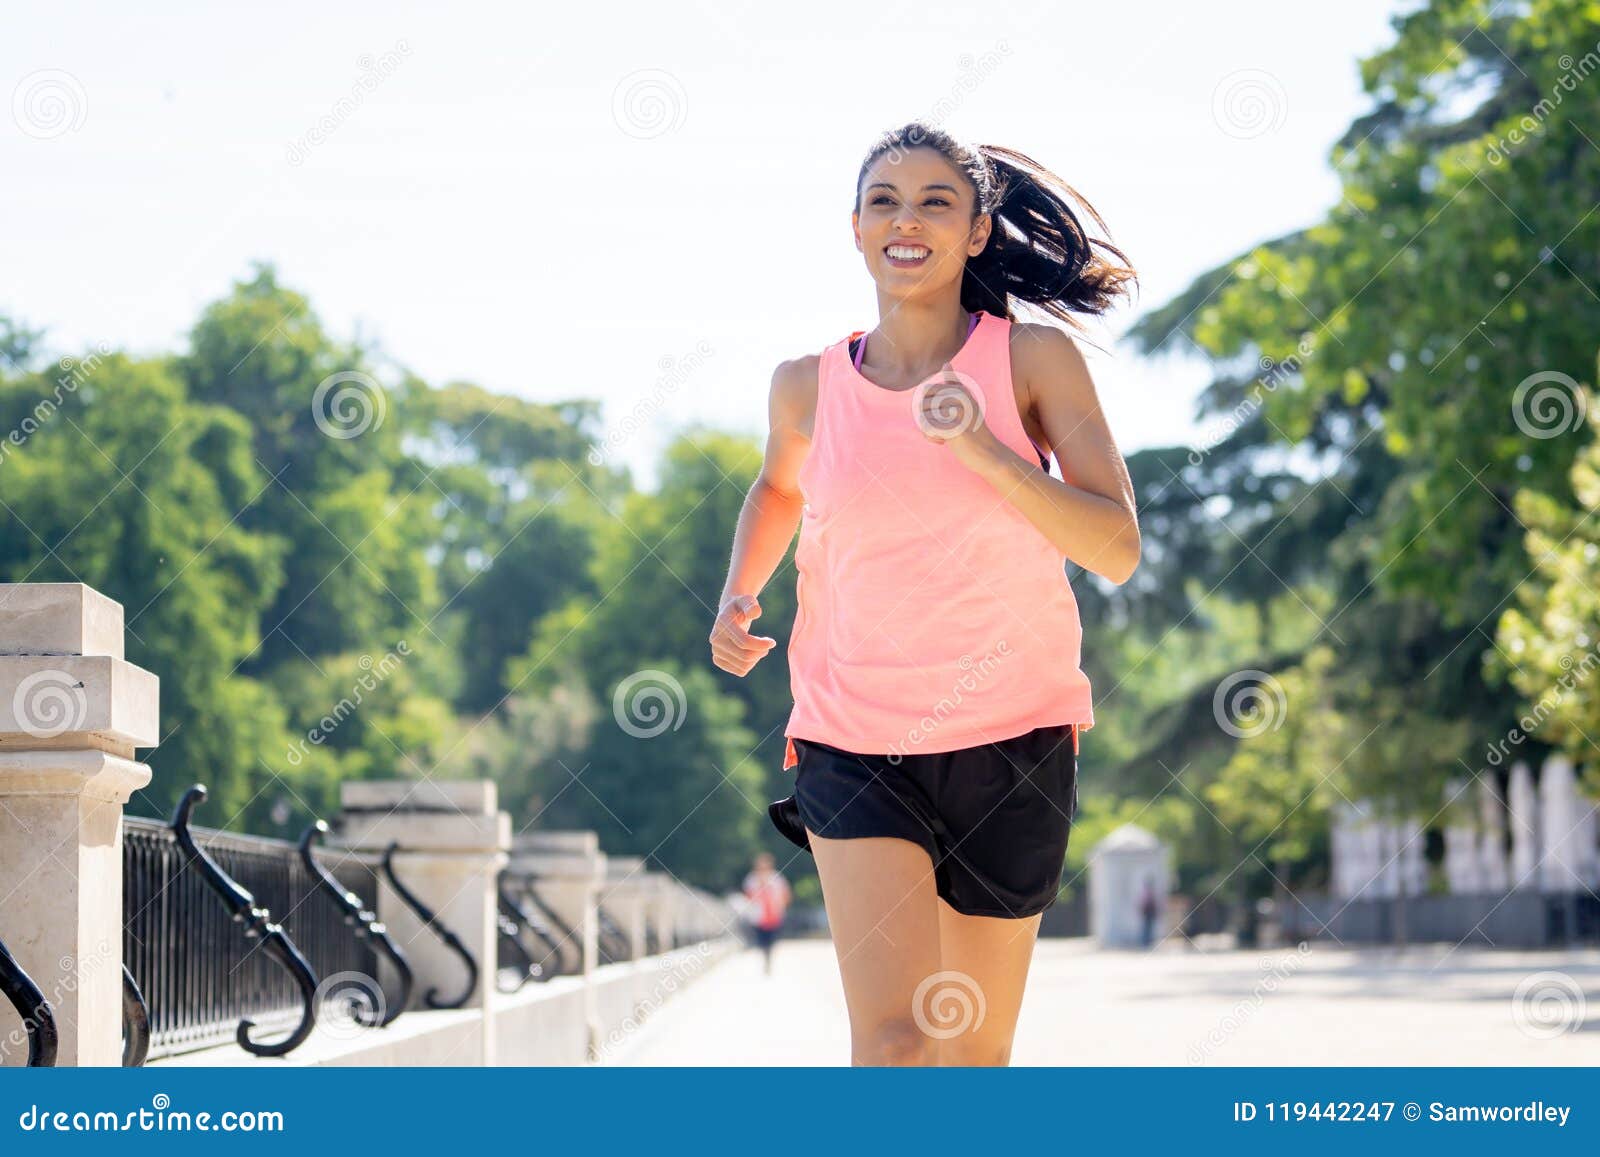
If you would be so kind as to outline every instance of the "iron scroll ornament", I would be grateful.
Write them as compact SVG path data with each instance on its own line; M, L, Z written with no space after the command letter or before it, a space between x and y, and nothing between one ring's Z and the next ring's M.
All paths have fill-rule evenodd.
M0 989L22 1018L28 1037L28 1067L55 1067L58 1052L59 1038L53 1008L37 985L6 948L4 944L0 942Z
M250 1040L249 1033L256 1023L249 1018L242 1019L237 1027L236 1040L240 1047L256 1056L281 1056L299 1046L312 1032L316 1021L318 980L310 964L280 925L272 922L268 909L256 905L254 896L226 873L195 841L189 829L190 815L196 804L205 800L208 790L200 783L188 788L176 807L171 826L191 865L197 867L206 881L223 900L235 921L243 924L246 938L261 940L263 948L293 976L299 988L302 1002L301 1020L288 1037L276 1042L263 1043Z
M468 971L467 985L461 995L453 1001L443 1001L439 999L437 986L431 986L424 995L424 1002L431 1008L439 1010L462 1008L476 991L478 979L478 965L471 953L455 933L444 926L427 906L398 879L393 868L393 856L399 848L399 841L391 841L384 851L382 861L386 876L399 897L441 941L461 958Z
M355 926L357 939L369 939L391 961L401 979L398 998L386 1008L380 1020L358 1014L356 1020L365 1027L387 1027L407 1008L414 983L414 975L408 961L387 931L386 925L377 919L376 913L363 907L358 896L344 887L316 860L312 849L317 838L328 833L329 825L319 818L303 832L299 841L300 856L313 877L344 911L346 923ZM373 977L374 984L378 986L378 977Z
M555 974L546 966L551 957L547 955L545 961L535 960L522 939L521 933L525 929L553 953L559 971L560 959L558 947L550 936L530 919L530 914L506 890L506 875L503 871L495 880L498 905L498 919L502 932L522 961L518 966L518 980L515 988L500 991L518 992L529 980L547 981Z
M631 959L632 953L631 943L627 935L603 906L597 904L595 911L597 930L597 943L603 963L614 963Z
M517 980L510 987L497 983L497 991L508 994L518 992L532 979L540 975L540 966L527 950L520 937L521 927L517 918L502 905L496 915L498 933L520 960L516 965Z
M573 929L537 891L536 883L537 877L531 873L525 873L522 877L523 892L527 898L556 931L561 945L571 945L577 957L575 967L571 970L572 974L582 974L586 964L583 941Z
M123 974L123 1014L124 1036L122 1059L122 1067L141 1067L145 1065L150 1045L150 1024L148 1007L130 970L125 963L122 968Z
M565 970L559 942L540 917L533 913L507 887L508 876L503 872L496 884L501 907L507 915L522 927L527 929L548 951L544 958L536 963L538 970L534 978L540 981L546 981Z

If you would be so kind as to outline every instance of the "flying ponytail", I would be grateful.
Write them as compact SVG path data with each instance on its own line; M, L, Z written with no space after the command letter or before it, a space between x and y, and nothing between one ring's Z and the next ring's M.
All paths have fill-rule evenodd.
M860 207L861 186L872 164L881 156L920 147L935 149L964 175L975 191L975 215L988 212L994 221L985 250L968 259L961 287L961 306L1013 319L1012 301L1025 302L1075 328L1084 328L1076 315L1103 315L1137 283L1137 274L1117 247L1088 233L1074 209L1074 204L1104 232L1109 230L1096 210L1076 191L1028 155L1000 146L966 144L919 120L885 133L873 144L862 163L856 186L856 210Z

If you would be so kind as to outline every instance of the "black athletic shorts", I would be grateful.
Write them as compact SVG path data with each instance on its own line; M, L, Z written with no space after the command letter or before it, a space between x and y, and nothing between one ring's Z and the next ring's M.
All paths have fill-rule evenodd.
M896 756L852 753L812 740L793 738L797 759L793 796L771 803L768 816L787 839L810 851L806 828L824 838L899 837L926 848L933 863L937 893L957 911L971 915L1017 918L1035 915L1054 904L1061 881L1071 824L1077 809L1077 765L1073 723L1040 727L1016 737L953 751Z

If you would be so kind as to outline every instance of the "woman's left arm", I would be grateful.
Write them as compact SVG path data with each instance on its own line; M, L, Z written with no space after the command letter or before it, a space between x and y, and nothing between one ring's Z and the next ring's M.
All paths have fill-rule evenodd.
M1019 339L1013 346L1013 372L1021 377L1064 479L1058 480L1041 469L1036 461L1022 459L983 423L948 442L953 451L1034 524L1068 559L1120 586L1130 578L1140 561L1141 541L1131 478L1102 412L1090 371L1076 343L1065 333L1049 325L1019 324Z

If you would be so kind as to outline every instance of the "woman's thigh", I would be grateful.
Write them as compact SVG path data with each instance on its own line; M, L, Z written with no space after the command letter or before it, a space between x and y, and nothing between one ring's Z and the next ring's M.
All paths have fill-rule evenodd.
M928 851L910 840L888 837L826 839L808 831L843 981L857 1063L895 1063L896 1053L912 1058L938 1042L927 1035L916 1014L913 999L920 985L940 970L940 919L933 867Z
M923 993L923 1016L937 1026L934 1030L940 1041L940 1063L947 1065L1007 1065L1041 918L1039 914L1020 919L965 915L942 902L938 905L942 983Z

